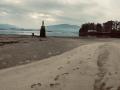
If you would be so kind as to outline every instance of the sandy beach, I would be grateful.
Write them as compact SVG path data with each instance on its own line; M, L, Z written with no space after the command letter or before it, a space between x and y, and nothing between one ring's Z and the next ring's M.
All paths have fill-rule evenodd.
M89 44L91 43L104 41L105 42L110 41L110 39L105 40L105 39L88 38L67 38L63 37L59 38L55 37L48 37L44 39L41 39L37 37L32 38L32 36L8 35L0 35L0 69L2 69L16 66L31 63L37 61L39 61L43 59L48 58L52 56L60 55L61 54L68 51L83 45Z
M77 47L80 45L86 44L81 42L85 42L83 41L77 42L79 41L78 39L66 38L61 38L49 37L45 39L41 39L36 37L32 38L31 36L19 36L11 35L7 36L1 35L0 38L0 69L8 68L11 67L25 64L30 63L36 61L42 60L42 59L51 57L52 56L58 55L62 53Z
M88 38L90 39L84 38L77 39L69 38L48 38L43 41L38 42L38 39L34 40L29 38L29 41L24 43L23 41L27 39L25 39L20 42L15 44L5 45L0 47L0 50L5 50L3 49L9 50L14 52L14 50L10 50L10 48L14 49L19 47L25 52L24 50L28 50L32 48L32 52L33 50L34 52L33 47L36 51L39 50L36 46L37 45L40 49L42 46L42 50L47 50L47 46L48 47L52 49L48 49L48 51L45 51L45 53L52 50L54 50L53 47L58 47L55 52L60 51L61 52L57 54L52 52L52 55L49 55L49 54L45 57L35 59L33 58L30 60L33 63L19 65L15 66L10 66L11 68L4 69L0 70L0 90L120 90L120 56L120 46L119 48L120 43L119 39L110 39L108 38L104 39ZM16 61L17 63L20 59L15 58L14 60L12 59L11 58L12 62ZM29 49L25 49L25 47L23 50L24 45L27 48L29 47ZM23 55L21 60L24 59ZM23 53L27 55L26 56L30 54ZM31 56L34 53L30 53ZM47 44L46 48L44 45L46 45ZM35 60L35 62L31 60ZM18 53L20 50L19 48Z

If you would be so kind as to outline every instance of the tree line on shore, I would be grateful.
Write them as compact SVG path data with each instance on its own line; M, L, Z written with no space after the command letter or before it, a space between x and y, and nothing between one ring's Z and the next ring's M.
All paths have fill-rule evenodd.
M96 23L86 23L82 25L79 31L79 36L89 36L104 37L120 37L120 22L118 21L108 21L102 24L100 23L94 24Z

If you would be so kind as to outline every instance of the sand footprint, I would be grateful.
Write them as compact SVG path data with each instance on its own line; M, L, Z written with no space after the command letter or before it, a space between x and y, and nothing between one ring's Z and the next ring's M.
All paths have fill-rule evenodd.
M67 64L70 64L72 62L68 61L67 60Z
M75 71L81 69L78 67L72 69Z
M120 90L120 86L116 89L119 90Z
M38 84L32 84L31 87L32 88L36 89L40 87L41 86L43 85L40 83L36 83Z
M66 75L70 74L67 72L60 75L57 75L54 79L55 81L59 80L59 78L65 75Z
M59 70L63 69L63 66L61 66L57 69Z
M51 88L55 87L60 85L60 83L53 83L49 84Z
M56 81L59 79L60 75L58 75L53 79Z

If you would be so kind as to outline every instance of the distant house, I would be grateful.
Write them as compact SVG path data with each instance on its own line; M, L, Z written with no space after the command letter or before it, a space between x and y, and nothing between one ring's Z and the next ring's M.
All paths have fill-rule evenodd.
M98 32L95 30L88 30L88 33L93 32Z

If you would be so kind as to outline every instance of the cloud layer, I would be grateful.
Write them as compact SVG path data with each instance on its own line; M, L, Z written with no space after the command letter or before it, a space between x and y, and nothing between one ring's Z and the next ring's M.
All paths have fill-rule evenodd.
M5 23L12 24L16 25L20 27L31 28L39 28L42 20L45 20L47 25L63 23L74 24L81 25L82 23L89 22L103 22L107 20L119 20L120 18L120 14L119 10L120 6L120 1L118 0L1 0L0 5L0 23Z

